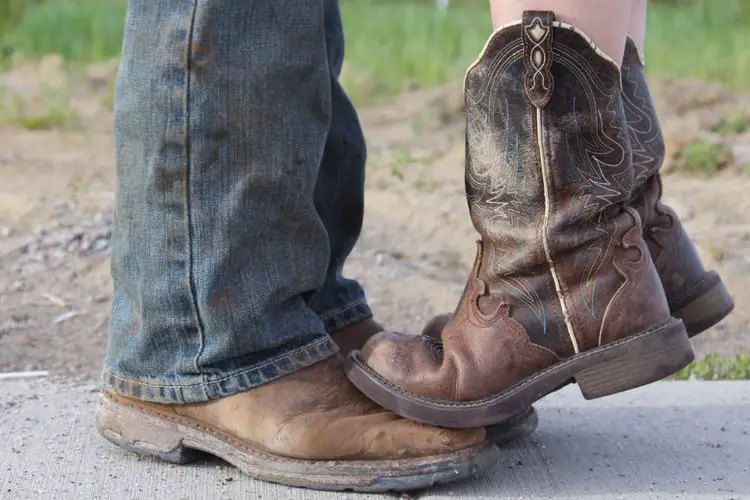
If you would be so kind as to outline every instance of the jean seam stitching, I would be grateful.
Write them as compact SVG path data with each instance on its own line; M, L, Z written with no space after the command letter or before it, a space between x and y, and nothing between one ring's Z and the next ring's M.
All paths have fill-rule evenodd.
M154 388L175 388L186 389L219 383L235 377L241 376L250 372L259 370L294 356L302 352L309 350L313 350L323 345L332 342L327 334L324 338L312 344L298 348L260 364L225 376L214 380L205 380L201 383L191 384L152 384L121 376L114 373L108 369L105 369L106 374L120 381L131 383L137 385Z
M337 315L341 314L357 307L361 305L366 305L367 301L364 299L358 299L357 301L350 303L343 307L327 313L324 315L319 315L319 320L323 321L327 320Z
M187 231L186 240L187 264L187 277L191 306L196 321L197 331L199 335L199 348L193 360L195 371L204 379L202 384L205 388L206 378L200 367L200 358L205 348L205 331L197 300L197 290L194 273L193 236L191 199L190 195L191 171L190 109L192 54L195 31L195 26L199 0L193 0L189 29L185 51L185 86L184 99L185 165L186 172L185 179L185 195L184 200ZM204 397L208 396L204 389Z

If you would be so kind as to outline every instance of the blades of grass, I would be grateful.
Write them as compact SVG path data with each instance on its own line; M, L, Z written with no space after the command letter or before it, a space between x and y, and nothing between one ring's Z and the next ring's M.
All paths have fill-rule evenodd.
M118 55L122 41L126 4L124 0L112 1L84 0L57 0L52 2L46 1L29 5L18 22L8 29L3 39L14 51L29 56L37 57L52 53L58 53L68 60L87 62L109 58Z
M647 69L650 74L678 77L691 77L722 82L735 89L744 89L750 87L750 52L746 51L750 43L750 7L745 0L724 0L720 2L708 0L692 0L675 4L658 2L649 7L648 30L646 49Z

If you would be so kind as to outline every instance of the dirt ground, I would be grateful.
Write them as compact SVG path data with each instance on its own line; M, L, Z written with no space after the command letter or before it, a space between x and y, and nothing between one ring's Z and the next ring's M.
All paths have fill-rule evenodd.
M80 123L72 130L30 131L10 125L0 125L0 360L0 372L19 370L47 370L60 375L88 378L98 374L104 354L110 298L109 254L111 212L114 195L114 155L110 114L112 65L93 68L72 83L53 60L42 67L23 68L6 78L6 86L26 97L32 96L37 81L54 82L68 90ZM474 257L476 234L471 226L463 191L464 126L461 88L459 84L426 91L410 92L385 105L363 109L361 115L369 145L366 218L362 239L348 265L348 274L362 281L379 320L392 328L417 332L432 314L453 310ZM715 132L728 113L745 110L750 117L750 97L733 95L720 87L693 82L653 80L652 85L663 120L670 155L676 158L684 145L697 138L722 143L733 155L722 171L709 179L670 174L665 178L666 198L679 213L696 242L707 265L720 271L738 305L732 316L696 340L698 354L713 352L728 355L750 350L750 289L746 288L750 272L750 178L742 164L750 164L750 135L746 132L725 136ZM674 158L669 167L680 164Z

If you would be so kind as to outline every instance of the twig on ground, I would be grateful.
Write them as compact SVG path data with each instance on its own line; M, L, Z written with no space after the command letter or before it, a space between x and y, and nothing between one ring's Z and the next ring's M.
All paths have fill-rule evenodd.
M53 324L59 324L71 319L79 315L81 313L78 311L72 310L57 317L53 320Z
M67 305L64 300L57 296L47 292L43 292L41 295L48 300L54 304L55 304L61 307L67 307Z
M45 377L48 375L48 371L23 371L19 372L12 372L0 373L0 380L5 380L25 378L30 378Z

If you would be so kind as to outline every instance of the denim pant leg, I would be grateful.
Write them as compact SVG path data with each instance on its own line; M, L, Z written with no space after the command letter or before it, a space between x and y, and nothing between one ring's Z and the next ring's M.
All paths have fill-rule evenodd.
M136 398L160 402L191 403L225 396L256 386L329 357L337 351L318 316L307 304L324 282L331 255L327 231L316 210L314 193L331 120L331 78L326 46L324 0L130 0L123 54L117 81L115 119L118 176L112 268L114 289L109 345L104 374L105 387Z
M326 6L325 20L327 48L330 72L332 118L315 189L315 206L327 230L331 252L325 283L312 298L309 304L318 314L328 333L372 316L362 288L357 281L345 278L342 274L342 269L358 238L362 228L364 205L364 190L366 151L365 141L356 111L339 82L344 56L344 39L338 0L325 0Z

